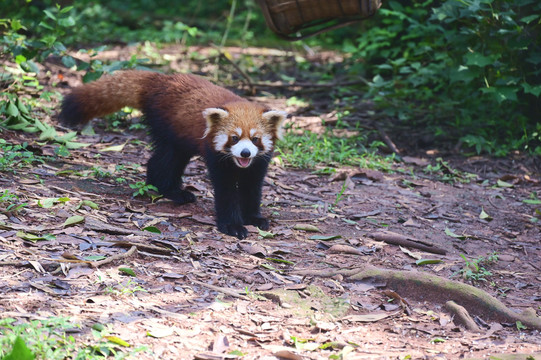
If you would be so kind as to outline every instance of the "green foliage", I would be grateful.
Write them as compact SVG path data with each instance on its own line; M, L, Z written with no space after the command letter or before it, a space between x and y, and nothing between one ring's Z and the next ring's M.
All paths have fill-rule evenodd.
M444 161L441 157L437 157L435 165L430 164L425 167L424 172L428 174L436 175L440 181L453 183L455 182L468 183L472 180L476 179L478 175L466 172L465 172L452 168L447 161Z
M369 96L390 115L413 123L428 124L436 134L451 135L476 151L503 155L513 149L524 150L541 155L539 115L541 111L541 2L534 0L449 0L445 1L427 0L422 2L410 1L403 2L393 1L383 2L384 6L356 42L345 41L344 50L353 54L353 58L364 60L350 68L351 74L359 73L372 77Z
M118 296L125 295L129 295L134 296L138 292L147 292L147 290L142 287L135 282L130 279L123 283L119 283L115 286L107 286L105 290L105 294L120 295Z
M26 143L14 145L7 142L3 139L0 139L0 172L10 172L15 173L17 169L25 166L29 166L35 163L43 163L45 158L39 155L35 155L32 151L28 150L28 144Z
M19 336L17 336L14 342L11 352L6 355L2 360L34 360L35 356L26 345L23 339Z
M41 359L56 360L73 359L77 360L90 359L104 359L114 355L116 359L124 359L145 349L140 347L128 353L117 350L118 346L102 338L102 333L93 330L94 336L97 340L95 345L78 346L74 337L65 333L74 327L67 318L51 318L43 320L33 320L29 322L20 322L12 318L0 319L0 358L9 359L29 360L34 358Z
M533 154L541 154L541 123L536 119L541 110L541 2L534 0L451 0L399 1L386 1L376 16L359 25L333 31L308 40L305 44L335 48L342 43L342 49L348 54L339 69L329 72L309 61L297 61L299 73L315 72L322 81L332 81L337 76L353 78L360 75L370 79L368 96L391 117L430 129L435 134L458 141L470 151L504 155L513 150L527 151ZM91 47L112 42L148 42L189 44L202 43L255 45L264 42L267 47L274 38L266 27L260 10L254 0L201 3L197 0L174 2L164 0L106 1L80 0L67 7L60 7L55 0L2 2L0 58L8 61L0 75L0 84L8 83L7 90L0 93L0 121L32 132L37 111L47 108L37 100L24 95L42 92L36 74L45 58L56 57L67 67L85 72L84 81L95 80L104 73L124 68L144 68L147 60L134 58L107 64L95 57L105 46ZM79 48L90 55L89 62L74 58L67 53L66 46ZM348 88L335 88L331 95L342 98L348 94ZM66 155L68 147L63 145L57 153ZM285 81L291 74L278 71ZM340 113L345 119L349 110Z
M150 193L153 192L158 192L158 190L154 185L148 184L147 185L145 181L139 181L133 184L129 184L129 187L135 190L133 193L133 197L142 196L148 196L152 197L154 196Z
M308 168L313 169L317 167L319 172L328 172L332 171L332 167L343 165L359 166L365 168L379 169L389 171L394 160L393 156L385 157L376 154L376 147L366 148L363 144L367 140L360 135L353 137L340 137L330 134L320 135L306 131L301 134L288 133L279 144L278 150L280 157L293 167Z
M464 265L462 269L457 272L464 278L475 282L480 281L487 281L486 277L490 276L493 274L484 267L488 265L492 264L498 261L498 257L497 253L493 253L485 257L481 256L477 258L472 260L468 260L464 254L460 254L464 261Z
M41 134L40 140L52 141L61 144L56 154L63 156L69 155L68 149L78 148L87 145L74 142L76 132L71 132L59 137L53 127L42 122L36 116L36 109L48 111L48 107L42 102L49 102L51 97L58 95L43 91L43 87L38 83L37 76L40 70L39 63L52 56L58 57L66 67L87 71L82 80L89 81L97 79L104 73L127 68L145 68L141 65L147 61L133 57L126 61L118 61L105 65L100 60L92 59L102 48L80 51L90 53L91 60L87 62L75 59L67 53L67 49L62 41L76 24L76 19L73 14L73 7L62 8L58 5L45 9L33 17L18 19L0 19L0 26L5 28L0 43L0 59L7 61L0 71L0 82L6 90L0 91L0 125L9 129ZM40 94L38 99L33 98L38 91ZM25 26L27 21L32 26Z
M10 192L10 190L6 189L0 195L0 212L5 213L12 214L16 214L26 206L28 205L28 203L20 201L19 197L15 194Z
M147 41L162 43L179 43L187 45L212 41L219 44L228 22L232 23L228 37L238 43L253 41L256 33L264 33L266 29L262 16L257 16L259 11L253 0L239 2L235 14L230 14L230 1L205 2L204 4L197 0L187 0L180 2L173 2L165 0L140 0L128 1L118 0L104 1L81 0L74 1L68 12L75 25L63 37L63 44L78 47L82 45L113 42L136 43ZM13 6L5 5L5 17L31 20L25 25L33 37L41 29L39 17L41 8L45 8L55 16L56 0L43 0L38 3L33 1L25 3L15 2Z

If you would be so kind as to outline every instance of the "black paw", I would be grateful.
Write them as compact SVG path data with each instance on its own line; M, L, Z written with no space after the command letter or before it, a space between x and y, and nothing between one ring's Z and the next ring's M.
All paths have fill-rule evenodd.
M268 220L262 216L252 216L246 218L245 223L247 225L253 225L257 227L262 230L268 230L270 226Z
M178 204L182 204L191 203L196 201L196 198L194 194L189 191L185 190L179 190L168 194L164 194L165 197L172 200L176 203Z
M218 224L218 230L223 233L228 235L237 237L237 238L242 240L248 236L248 232L246 228L240 224Z

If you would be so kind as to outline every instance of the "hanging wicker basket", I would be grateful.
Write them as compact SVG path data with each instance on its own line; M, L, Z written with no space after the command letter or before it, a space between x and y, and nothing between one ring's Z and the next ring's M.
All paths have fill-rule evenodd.
M301 39L318 34L322 32L348 25L365 19L373 15L381 5L381 0L257 0L262 9L266 22L270 29L283 38L291 41ZM301 35L296 33L303 31Z

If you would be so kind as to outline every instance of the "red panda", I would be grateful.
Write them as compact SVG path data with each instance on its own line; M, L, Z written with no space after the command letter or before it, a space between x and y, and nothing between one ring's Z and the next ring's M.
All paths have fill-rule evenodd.
M262 186L276 141L281 135L282 124L287 116L285 112L267 109L263 106L246 100L223 88L195 75L183 74L168 75L147 71L128 70L105 76L96 81L73 89L63 100L59 117L60 123L72 127L117 111L126 106L142 110L150 130L153 152L147 164L147 183L156 186L161 195L180 204L195 202L195 195L182 188L182 175L190 159L198 154L204 158L214 190L216 219L218 230L243 240L248 234L244 225L254 225L264 230L269 229L269 222L260 212Z

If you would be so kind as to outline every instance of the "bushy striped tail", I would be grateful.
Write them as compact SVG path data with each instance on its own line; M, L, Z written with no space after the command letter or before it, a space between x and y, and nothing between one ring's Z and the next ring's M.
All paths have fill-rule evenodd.
M145 81L150 77L159 74L146 71L127 70L117 72L113 75L106 75L95 81L73 89L64 99L61 106L61 111L58 117L61 124L70 127L74 127L78 125L85 124L94 118L104 116L118 111L124 107L128 106L141 109L141 95Z

